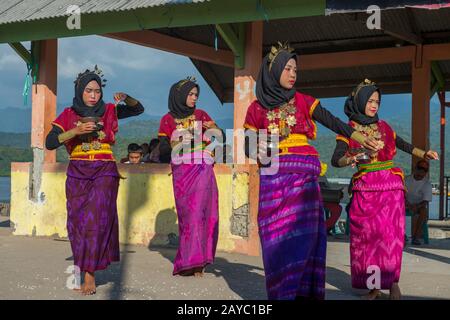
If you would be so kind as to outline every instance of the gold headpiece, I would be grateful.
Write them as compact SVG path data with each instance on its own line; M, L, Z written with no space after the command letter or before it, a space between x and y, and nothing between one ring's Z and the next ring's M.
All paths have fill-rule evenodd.
M179 82L177 86L177 90L180 90L182 86L189 82L194 82L195 84L197 80L196 79L194 76L189 76L185 79L180 81Z
M284 44L280 42L278 42L278 46L272 46L269 55L268 59L270 63L269 66L269 71L271 71L272 65L279 53L283 51L290 53L294 52L294 49L290 47L288 43L286 41Z
M368 86L376 86L376 83L368 79L366 79L358 85L356 89L352 92L352 96L355 97L356 97L359 92L363 87Z

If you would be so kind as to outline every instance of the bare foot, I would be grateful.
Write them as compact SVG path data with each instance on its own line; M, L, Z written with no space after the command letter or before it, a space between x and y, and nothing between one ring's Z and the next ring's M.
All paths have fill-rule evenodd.
M393 283L390 290L390 300L400 300L401 298L401 293L400 288L398 284L399 283Z
M184 270L180 272L179 273L180 276L190 276L194 275L194 269L187 269L189 270Z
M194 268L193 268L179 272L179 275L182 276L188 276L203 277L204 271L203 273L204 268L202 267L196 267Z
M374 300L380 297L381 297L381 291L377 289L373 289L375 290L371 290L367 295L363 296L363 299L366 300Z
M81 287L81 293L84 295L92 295L96 293L96 290L95 277L94 273L86 272L84 278L84 282Z
M198 267L200 268L195 268L194 271L194 276L197 277L203 277L204 273L204 268L202 267Z

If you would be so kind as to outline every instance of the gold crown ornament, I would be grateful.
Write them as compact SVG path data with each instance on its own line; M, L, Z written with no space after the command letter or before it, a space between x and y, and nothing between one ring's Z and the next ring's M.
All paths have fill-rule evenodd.
M196 83L197 81L197 79L193 76L189 76L185 79L180 81L179 82L177 86L177 89L180 90L182 86L189 82L193 82Z
M278 55L283 51L290 53L294 52L294 49L290 47L288 43L286 41L284 44L280 42L279 41L277 46L272 46L269 55L268 59L270 64L269 65L269 70L270 72L273 64L273 63Z
M354 91L352 91L352 95L353 97L357 96L357 95L361 89L362 88L366 86L376 86L376 83L366 78L363 82L360 83Z

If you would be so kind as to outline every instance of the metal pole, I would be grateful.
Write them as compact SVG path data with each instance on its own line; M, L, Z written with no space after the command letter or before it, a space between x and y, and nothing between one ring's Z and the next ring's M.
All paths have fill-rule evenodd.
M445 199L445 209L446 215L448 219L448 180L450 180L450 177L446 177L447 186L446 187L445 194L446 192Z
M447 199L447 194L444 195L444 181L445 159L445 124L446 120L445 113L445 91L439 91L438 95L440 102L441 110L440 133L440 165L439 188L439 220L444 220L444 199ZM448 193L448 188L447 191Z

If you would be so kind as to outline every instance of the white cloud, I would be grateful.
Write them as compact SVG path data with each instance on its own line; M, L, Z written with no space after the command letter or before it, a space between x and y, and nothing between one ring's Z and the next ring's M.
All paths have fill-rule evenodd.
M26 66L25 62L21 59L19 55L14 52L10 47L8 50L7 45L5 45L0 47L0 70L16 70L21 67L25 70L26 70Z
M111 101L113 93L117 91L123 91L139 99L146 108L146 113L162 115L167 112L167 98L170 86L176 81L190 75L196 75L202 88L202 94L198 106L210 113L213 117L220 114L220 118L232 117L233 112L232 108L219 107L219 103L211 90L207 86L193 65L187 57L99 36L86 36L88 37L65 38L58 39L58 103L70 105L73 95L73 81L78 74L87 68L91 69L96 64L102 69L108 82L105 88L105 101ZM26 71L26 65L22 60L7 44L0 45L0 93L3 97L3 105L19 106L23 104L22 90Z
M59 39L59 75L65 78L73 78L81 71L87 68L92 68L96 63L104 72L106 78L116 78L123 72L135 72L144 73L162 71L166 74L177 73L184 69L188 70L193 68L190 61L185 57L149 48L145 48L140 46L112 39L105 38L98 36L90 36L88 37L82 37L63 39Z
M69 55L65 56L60 56L58 60L58 76L67 79L75 79L78 74L86 69L92 69L96 63L98 64L100 69L102 69L104 74L112 77L116 75L113 70L112 67L106 64L101 64L90 59L86 59L82 57L77 57ZM108 79L107 76L104 77Z

